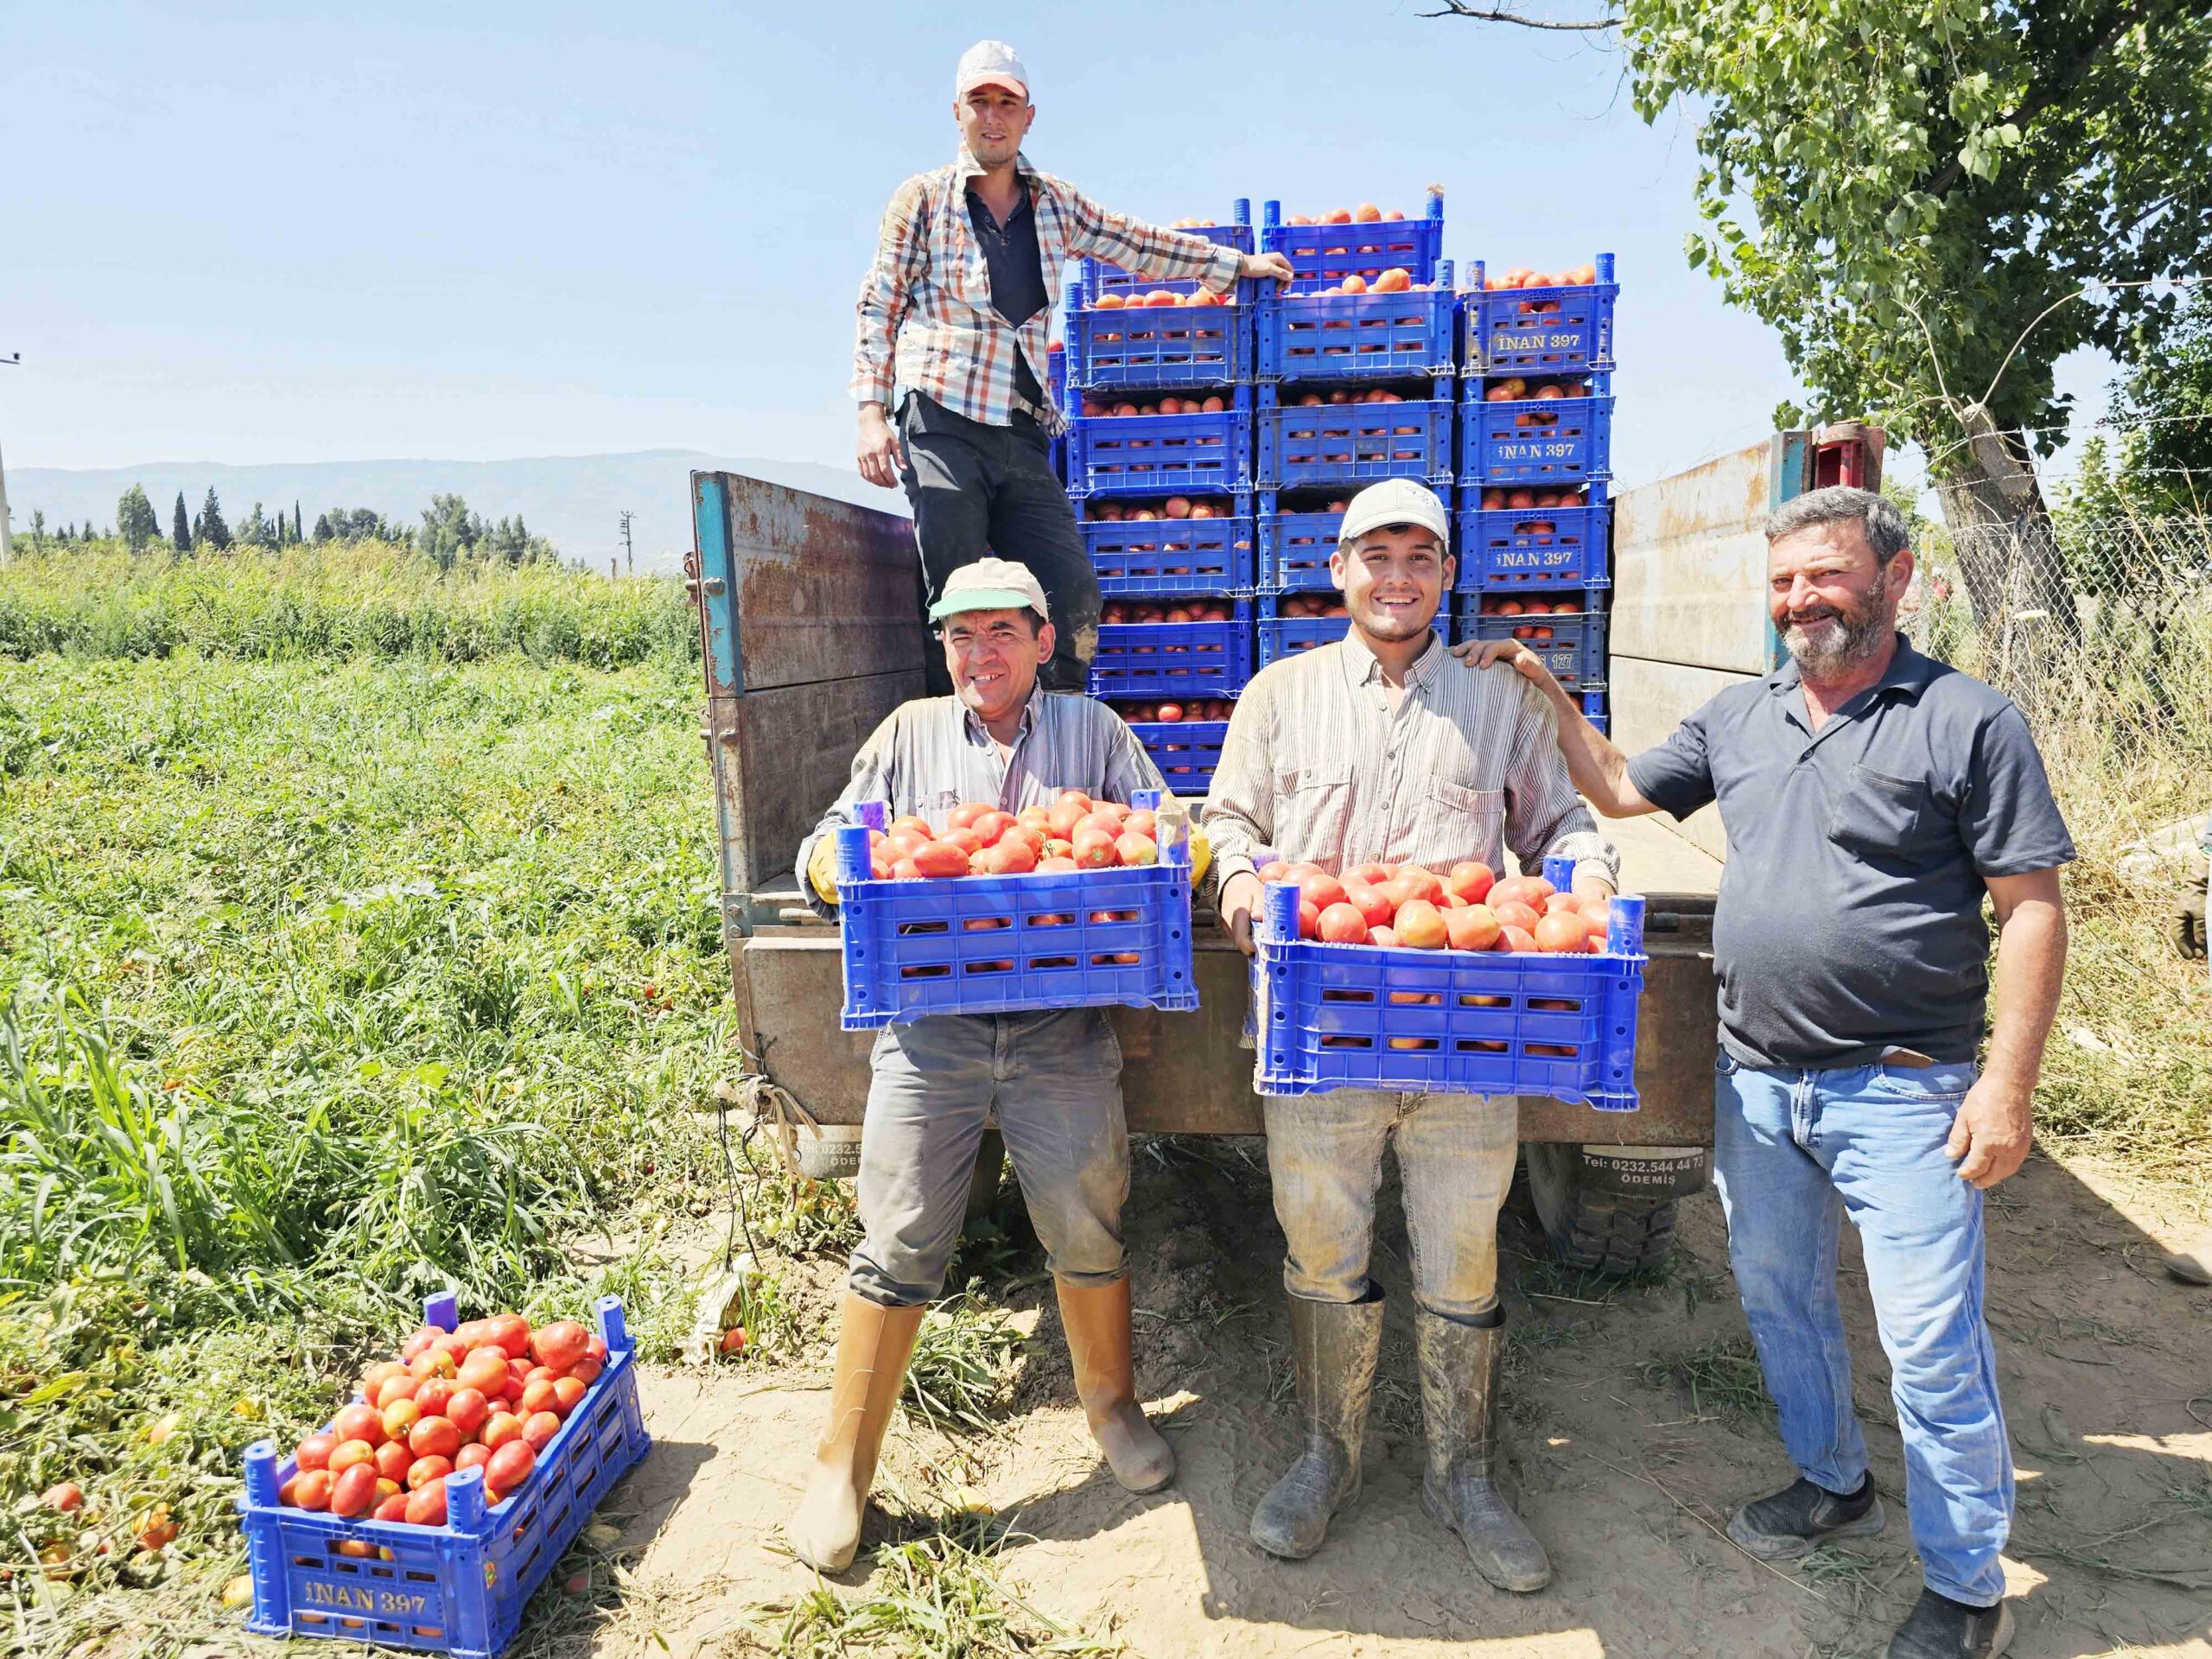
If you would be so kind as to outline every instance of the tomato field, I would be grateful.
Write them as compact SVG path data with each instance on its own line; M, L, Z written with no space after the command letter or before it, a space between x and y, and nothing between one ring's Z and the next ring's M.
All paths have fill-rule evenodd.
M181 568L94 548L0 571L0 630L36 630L48 653L0 664L0 1501L20 1511L3 1567L22 1630L84 1635L111 1628L118 1593L161 1580L219 1586L242 1558L232 1511L243 1446L269 1437L289 1446L327 1420L363 1370L419 1322L422 1295L450 1284L468 1312L579 1318L603 1290L623 1294L646 1343L656 1339L651 1244L706 1160L692 1102L728 1047L708 799L697 751L689 615L673 582L617 583L543 570L474 577L440 591L411 554L355 552L325 594L251 561ZM198 653L226 644L257 617L257 661ZM628 660L612 669L562 660L563 644ZM358 631L376 602L386 607L383 650ZM442 661L434 642L460 637L476 662ZM353 634L316 630L352 606Z

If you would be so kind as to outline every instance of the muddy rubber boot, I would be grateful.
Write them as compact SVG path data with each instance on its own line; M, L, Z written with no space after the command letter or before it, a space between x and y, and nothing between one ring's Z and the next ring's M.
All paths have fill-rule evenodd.
M1496 1410L1506 1337L1503 1320L1487 1328L1450 1321L1416 1307L1416 1350L1428 1446L1422 1500L1428 1515L1461 1538L1479 1575L1500 1589L1523 1594L1542 1589L1553 1576L1547 1553L1496 1485Z
M1301 1453L1255 1508L1250 1527L1252 1541L1272 1554L1297 1560L1312 1556L1324 1543L1332 1516L1357 1498L1362 1484L1362 1446L1382 1332L1384 1302L1380 1288L1370 1282L1366 1301L1347 1305L1289 1298L1290 1323L1299 1411L1306 1441Z
M1132 1351L1130 1281L1126 1275L1107 1286L1085 1287L1057 1278L1055 1282L1078 1395L1093 1433L1116 1479L1127 1491L1140 1494L1160 1491L1173 1479L1176 1461L1169 1446L1147 1421L1135 1396Z
M822 1573L840 1573L852 1563L881 1445L925 1311L922 1306L885 1306L849 1292L843 1297L829 1427L799 1506L785 1527L794 1554Z

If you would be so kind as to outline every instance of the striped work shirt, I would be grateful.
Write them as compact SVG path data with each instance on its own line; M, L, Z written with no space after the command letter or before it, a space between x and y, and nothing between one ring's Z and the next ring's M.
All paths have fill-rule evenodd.
M896 191L882 219L876 257L860 290L852 394L855 401L891 404L894 381L976 421L1001 427L1013 424L1015 354L1025 356L1040 386L1048 386L1049 323L1059 297L1064 264L1072 256L1090 256L1159 279L1198 278L1215 292L1227 293L1235 284L1243 257L1236 251L1107 211L1064 181L1015 158L1034 219L1048 302L1024 322L1011 324L995 308L987 262L965 207L968 186L984 171L963 144L954 164L910 178ZM1042 423L1055 433L1065 428L1065 416L1048 407Z
M1379 663L1356 634L1272 664L1254 678L1235 707L1204 818L1221 880L1274 855L1315 863L1333 873L1365 862L1416 862L1441 873L1460 860L1478 859L1503 873L1502 848L1510 846L1524 870L1535 873L1548 854L1575 856L1578 873L1617 880L1618 857L1571 783L1557 745L1554 717L1541 694L1510 668L1479 670L1456 660L1432 631L1429 645L1408 671L1399 707L1389 709Z
M1010 751L1002 755L982 722L955 696L920 699L904 703L883 721L855 756L851 779L799 849L796 867L801 892L821 915L833 913L820 903L805 874L817 842L836 829L860 822L855 809L861 801L885 800L891 817L916 815L942 831L953 808L965 802L988 802L1008 812L1052 803L1060 791L1072 786L1099 798L1127 803L1135 790L1166 790L1163 778L1128 725L1109 707L1084 696L1033 691Z

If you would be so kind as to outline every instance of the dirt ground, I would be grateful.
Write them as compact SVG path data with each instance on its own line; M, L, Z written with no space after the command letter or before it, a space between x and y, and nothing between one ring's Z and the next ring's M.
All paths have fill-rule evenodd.
M1387 1199L1377 1272L1393 1301L1368 1446L1366 1491L1310 1562L1279 1563L1247 1541L1249 1510L1293 1452L1279 1250L1257 1141L1162 1141L1141 1144L1127 1229L1135 1257L1141 1390L1181 1459L1175 1486L1149 1498L1124 1495L1098 1465L1076 1403L1048 1286L1031 1281L1007 1297L1037 1317L1012 1416L999 1437L955 1442L910 1430L894 1434L864 1548L899 1533L901 1504L942 1512L966 1485L1017 1529L1001 1569L1043 1611L1148 1657L1335 1656L1787 1656L1877 1655L1919 1586L1903 1517L1901 1455L1869 1308L1847 1293L1859 1404L1892 1525L1883 1537L1782 1572L1748 1559L1718 1535L1732 1506L1788 1478L1769 1412L1729 1389L1728 1347L1745 1339L1714 1199L1688 1202L1679 1260L1661 1282L1626 1288L1580 1281L1549 1263L1525 1211L1509 1211L1503 1237L1514 1336L1506 1430L1524 1514L1554 1553L1555 1584L1531 1599L1491 1592L1420 1507L1421 1435L1411 1359L1403 1223ZM2212 1294L2169 1282L2153 1236L2185 1219L2112 1172L2038 1157L1993 1204L1990 1304L2019 1475L2019 1517L2006 1563L2025 1659L2106 1654L2212 1654ZM594 1637L598 1654L758 1652L741 1630L747 1609L789 1604L812 1576L775 1548L779 1522L796 1498L826 1400L824 1373L657 1374L645 1389L655 1453L606 1508L622 1522L636 1588ZM1709 1360L1699 1390L1650 1365L1688 1356ZM844 1582L866 1581L866 1554ZM822 1296L836 1270L819 1263Z

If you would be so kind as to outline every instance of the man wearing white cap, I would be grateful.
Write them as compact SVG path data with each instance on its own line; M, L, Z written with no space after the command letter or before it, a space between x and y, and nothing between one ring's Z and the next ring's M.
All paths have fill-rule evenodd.
M1129 1175L1117 1043L1101 1008L925 1017L881 1030L873 1051L856 1197L865 1236L850 1259L827 1429L801 1505L785 1526L794 1552L823 1572L841 1571L853 1560L878 1453L926 1305L938 1295L962 1228L967 1192L988 1117L995 1116L1055 1281L1079 1400L1115 1478L1131 1491L1154 1491L1173 1478L1174 1457L1136 1401L1132 1351L1129 1283L1119 1225ZM954 696L910 701L885 720L855 756L850 782L800 849L797 868L810 904L826 916L836 904L834 830L858 822L857 804L881 800L893 816L918 816L941 830L957 804L988 801L1007 812L1052 804L1064 788L1125 804L1135 790L1166 790L1160 774L1128 728L1108 706L1086 697L1039 695L1039 673L1056 648L1050 602L1034 575L1021 563L988 556L950 573L929 615L941 628ZM1205 843L1192 832L1194 880L1205 869Z
M963 140L954 163L908 179L895 193L882 219L876 258L861 289L852 394L861 407L857 464L864 479L886 488L903 481L912 511L929 603L935 603L952 572L992 550L1023 559L1038 573L1060 626L1045 678L1050 690L1083 690L1102 601L1071 506L1049 462L1048 442L1066 423L1046 389L1049 325L1067 259L1089 255L1159 279L1197 278L1215 293L1227 293L1239 276L1292 276L1281 254L1247 255L1107 211L1061 180L1034 169L1019 147L1035 119L1028 71L1005 42L979 41L960 60L952 111ZM905 389L895 432L891 414L894 383Z
M1446 509L1434 493L1413 480L1374 484L1351 500L1330 570L1351 616L1346 639L1269 664L1249 685L1231 719L1205 816L1222 874L1218 912L1247 952L1262 890L1255 863L1272 855L1338 874L1367 862L1413 863L1442 874L1464 860L1500 868L1509 843L1526 870L1558 854L1576 859L1575 891L1611 893L1618 862L1568 779L1543 696L1456 660L1430 626L1453 578ZM1274 1554L1300 1560L1322 1546L1332 1514L1358 1495L1364 1427L1382 1329L1383 1294L1369 1275L1375 1198L1385 1146L1395 1142L1412 1254L1414 1336L1428 1444L1423 1507L1462 1539L1478 1572L1495 1586L1529 1592L1549 1582L1549 1560L1497 1484L1496 1405L1506 1332L1497 1289L1496 1218L1512 1177L1517 1143L1517 1098L1347 1090L1263 1100L1274 1208L1287 1240L1284 1274L1304 1446L1290 1469L1261 1501L1250 1523L1253 1539Z

